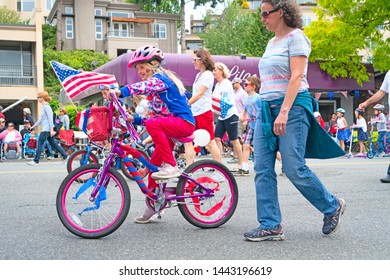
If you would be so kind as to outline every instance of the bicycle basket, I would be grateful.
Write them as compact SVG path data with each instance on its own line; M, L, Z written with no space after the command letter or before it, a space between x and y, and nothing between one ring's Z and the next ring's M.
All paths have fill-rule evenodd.
M100 106L98 107L94 107L83 111L78 113L76 120L76 125L87 134L88 138L92 141L102 141L107 139L110 133L111 127L110 128L109 109L105 106Z

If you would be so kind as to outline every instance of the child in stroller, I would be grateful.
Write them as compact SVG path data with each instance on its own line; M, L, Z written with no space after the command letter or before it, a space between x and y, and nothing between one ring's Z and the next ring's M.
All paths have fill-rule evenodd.
M23 157L26 158L30 157L35 155L38 141L37 142L38 136L34 130L29 133L27 133L24 135L23 144Z

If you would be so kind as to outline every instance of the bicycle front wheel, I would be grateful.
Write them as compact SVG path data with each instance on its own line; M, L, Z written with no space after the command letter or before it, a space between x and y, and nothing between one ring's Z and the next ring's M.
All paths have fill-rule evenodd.
M94 200L91 201L91 193L96 185L97 177L100 167L99 163L80 167L71 172L63 181L57 193L56 206L58 215L63 225L72 233L82 238L93 239L104 237L112 233L120 227L127 217L130 207L131 196L128 186L124 178L113 168L109 168L103 182L105 182L98 192ZM91 178L86 181L79 178Z
M222 164L213 160L201 160L195 162L186 168L184 172L190 175L191 178L207 189L212 190L212 194L208 196L196 197L190 197L177 200L179 209L184 218L193 225L203 229L219 227L224 224L231 218L235 211L238 201L238 190L236 180L230 171ZM177 196L187 196L206 193L205 189L203 189L197 184L182 176L179 180L176 192Z
M68 173L70 173L77 168L84 165L91 164L95 164L99 163L99 160L97 156L91 151L89 154L87 150L79 150L72 153L67 161L67 169Z

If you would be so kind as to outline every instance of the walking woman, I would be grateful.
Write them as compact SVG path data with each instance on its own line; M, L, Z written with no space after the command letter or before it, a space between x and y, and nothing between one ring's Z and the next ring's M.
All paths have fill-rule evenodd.
M188 101L189 105L191 105L191 109L196 121L196 129L205 129L210 135L210 142L205 147L210 153L214 161L215 160L221 162L221 156L214 138L214 114L212 110L212 101L211 96L214 83L214 77L212 72L214 68L214 62L208 50L201 48L197 50L194 50L193 57L193 65L195 69L199 71L195 78L193 85L192 97ZM194 147L192 143L185 143L185 149L187 166L193 162L195 157Z
M60 153L65 161L68 157L63 149L53 137L56 133L53 128L54 128L53 117L53 112L48 102L50 102L51 98L47 92L39 92L37 98L38 98L38 102L42 105L42 109L40 119L29 129L31 130L35 128L36 126L40 125L42 126L42 130L39 135L38 141L38 145L34 160L27 162L27 164L35 166L39 164L40 157L43 150L43 145L46 140L48 140L49 144L56 150Z
M302 24L298 4L293 0L263 0L261 7L262 22L268 30L274 32L275 36L269 41L265 52L259 63L259 69L261 81L260 96L262 100L262 109L257 118L254 134L255 165L254 163L258 227L245 233L244 237L250 241L283 240L284 236L282 225L282 217L278 197L278 189L275 168L276 155L279 150L283 161L283 169L287 177L309 202L324 215L322 231L324 235L332 234L338 229L346 204L344 200L338 198L327 190L321 181L306 165L305 158L328 158L340 156L345 154L315 119L313 112L318 110L318 105L308 91L307 75L308 58L311 51L311 43L301 30Z

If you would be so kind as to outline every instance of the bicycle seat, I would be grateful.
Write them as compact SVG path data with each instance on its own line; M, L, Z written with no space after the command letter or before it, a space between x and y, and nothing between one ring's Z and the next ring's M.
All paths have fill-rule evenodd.
M195 137L194 137L193 133L191 136L180 138L176 138L174 139L182 143L188 143L193 141Z

